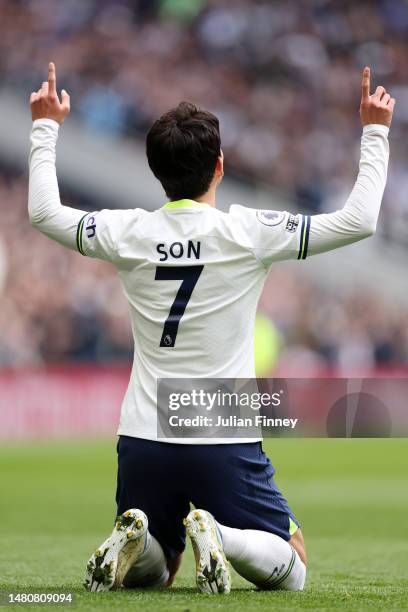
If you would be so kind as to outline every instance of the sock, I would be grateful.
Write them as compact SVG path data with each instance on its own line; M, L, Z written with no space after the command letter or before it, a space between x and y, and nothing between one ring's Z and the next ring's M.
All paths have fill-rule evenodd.
M159 588L164 586L169 577L169 573L165 556L161 546L154 536L147 532L146 537L146 545L145 549L136 562L128 571L123 581L124 586L130 588L140 587Z
M255 530L243 530L227 527L217 523L221 533L225 555L237 572L246 579L262 589L272 589L276 588L293 591L303 590L306 574L306 567L290 544L278 536L267 532Z

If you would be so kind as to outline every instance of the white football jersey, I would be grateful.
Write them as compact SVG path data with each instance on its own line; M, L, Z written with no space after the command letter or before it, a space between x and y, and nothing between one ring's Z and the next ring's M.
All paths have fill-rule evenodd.
M291 258L306 258L311 217L283 212L253 210L234 204L227 215L208 205L188 200L169 203L154 213L135 208L127 211L107 210L86 214L79 223L77 237L78 250L83 254L109 260L116 265L129 305L135 345L134 363L131 378L122 406L119 434L150 439L157 439L157 378L254 378L254 324L258 300L270 265L274 261ZM172 438L172 442L197 442L197 440ZM235 443L243 440L232 438L221 441ZM220 440L206 439L198 442L214 443Z
M375 230L386 180L389 151L387 126L372 124L363 128L359 174L350 195L342 209L331 213L308 216L268 210L260 211L233 204L228 214L190 200L169 203L154 213L140 209L124 210L104 210L90 214L61 204L55 165L56 147L59 125L51 119L34 120L31 136L29 195L28 210L31 224L54 240L85 255L108 260L116 265L130 308L135 347L132 374L122 407L119 434L155 440L157 436L157 417L156 398L158 378L254 378L254 323L257 304L269 267L275 261L292 258L305 259L308 254L317 254L347 245L370 236ZM250 441L254 439L181 439L172 438L170 442L193 443L209 443Z

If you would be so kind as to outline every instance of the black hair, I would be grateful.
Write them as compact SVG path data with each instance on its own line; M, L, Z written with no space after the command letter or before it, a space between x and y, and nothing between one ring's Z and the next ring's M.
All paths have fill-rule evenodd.
M146 144L146 151L149 165L153 173L161 183L168 197L173 201L181 199L194 199L206 193L214 176L217 160L221 153L220 131L218 118L210 112L200 109L190 102L181 102L176 108L172 109L160 117L153 125L147 135Z

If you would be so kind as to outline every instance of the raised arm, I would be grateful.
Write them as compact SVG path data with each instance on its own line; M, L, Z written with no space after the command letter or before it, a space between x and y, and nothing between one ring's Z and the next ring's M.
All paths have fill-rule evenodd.
M66 91L62 89L60 102L56 89L56 77L54 63L49 63L48 81L43 83L41 89L31 94L30 101L33 124L31 135L31 147L29 163L29 193L28 210L31 224L43 233L65 246L76 250L83 255L106 260L118 265L122 260L122 239L125 232L129 231L135 235L137 221L143 217L145 211L138 209L125 210L121 209L105 209L92 212L87 212L61 205L55 165L56 155L55 151L59 128L70 111L70 100Z
M76 240L78 225L86 212L61 205L55 165L55 151L59 128L70 111L70 99L66 91L62 89L60 102L56 89L56 74L54 64L50 62L48 72L48 81L43 82L42 86L38 91L31 94L30 102L33 125L31 135L31 147L29 161L29 190L28 211L31 224L49 237L70 248L77 248Z
M378 86L374 94L370 96L370 68L365 68L363 72L360 114L363 130L361 145L361 153L359 171L355 185L345 205L341 210L328 214L315 215L310 218L307 255L317 254L347 245L370 236L375 233L382 198L386 182L389 152L388 139L388 133L392 118L395 101L386 91L384 87Z
M266 269L274 262L287 259L305 260L307 256L332 250L369 237L375 232L382 198L386 182L389 152L388 137L395 102L381 85L377 88L374 94L370 96L370 68L365 68L363 72L360 113L363 129L359 170L358 176L350 195L342 209L328 214L308 215L296 215L285 211L255 210L232 205L230 213L239 219L238 228L243 231L241 236L238 232L236 239L246 244Z

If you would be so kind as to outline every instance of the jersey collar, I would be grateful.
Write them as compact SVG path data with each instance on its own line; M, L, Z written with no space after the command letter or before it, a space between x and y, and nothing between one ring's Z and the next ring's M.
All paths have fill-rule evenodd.
M197 202L193 200L189 199L180 199L182 200L168 202L161 208L167 209L190 208L194 208L204 206L209 206L209 204L201 202Z

